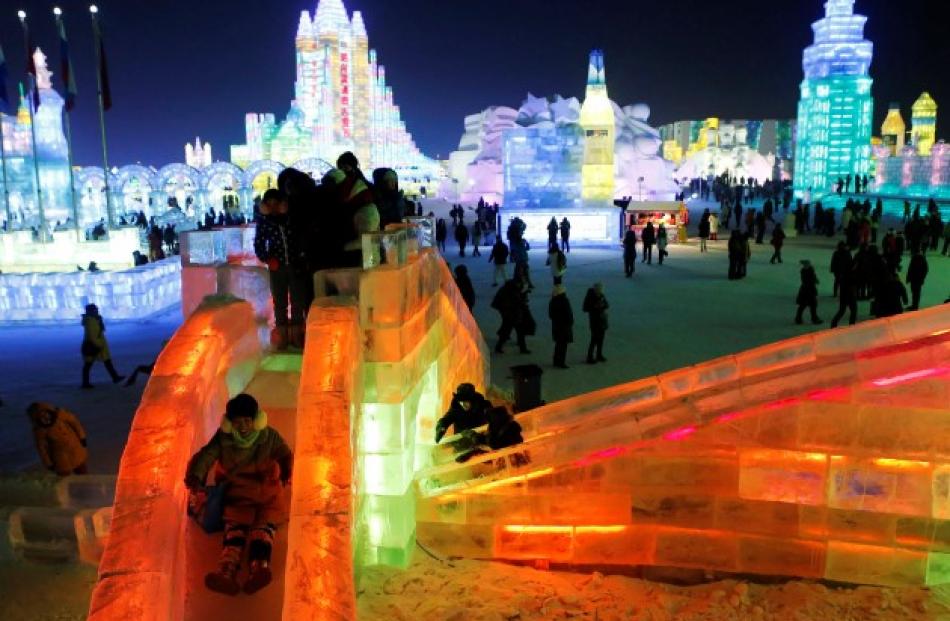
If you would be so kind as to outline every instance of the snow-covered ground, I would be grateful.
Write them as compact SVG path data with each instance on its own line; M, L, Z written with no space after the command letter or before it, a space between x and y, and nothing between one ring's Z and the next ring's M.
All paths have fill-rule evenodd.
M528 341L532 354L520 355L511 343L503 355L492 354L492 382L501 389L511 389L509 366L534 362L544 367L543 398L551 401L717 357L827 326L836 309L828 265L835 240L809 236L787 240L783 265L769 265L770 245L754 246L746 280L728 281L725 241L709 242L710 253L700 254L695 240L685 245L671 244L664 266L638 264L634 278L624 279L620 250L576 249L568 255L567 286L575 314L574 343L568 351L569 370L554 370L547 307L552 286L543 248L532 249L530 262L535 289L531 296L531 308L538 322L538 333ZM936 596L917 590L864 589L833 591L806 582L764 587L730 582L686 589L623 578L543 572L491 563L457 562L451 571L420 554L418 563L407 573L369 570L359 603L365 619L545 619L570 617L592 619L901 619L950 618L924 612L924 604L937 611ZM0 326L0 394L4 424L0 428L0 473L31 471L25 475L43 487L24 409L33 400L48 400L76 412L89 432L91 472L115 473L145 378L131 388L112 385L100 364L93 371L94 390L80 390L79 317L73 323L41 327ZM20 572L17 565L0 561L0 620L81 619L93 575L83 568L30 567ZM108 309L102 309L115 364L122 374L151 361L182 319L177 309L142 322L109 322ZM490 304L494 292L488 246L479 257L460 258L450 232L447 261L467 264L478 296L474 312L491 349L500 320ZM589 332L581 306L586 289L596 281L604 283L611 308L605 351L608 362L592 366L584 363ZM821 327L793 324L800 258L813 261L821 279L819 313L827 322ZM930 274L923 293L924 307L940 303L950 295L950 258L929 254ZM4 520L11 505L28 504L27 493L6 494L0 501L0 520ZM425 206L448 220L448 204L430 200ZM693 228L704 204L691 205ZM868 319L868 303L860 303L860 320Z

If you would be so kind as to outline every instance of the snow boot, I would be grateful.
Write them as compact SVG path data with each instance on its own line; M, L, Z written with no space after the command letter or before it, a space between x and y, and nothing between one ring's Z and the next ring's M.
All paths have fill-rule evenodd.
M250 564L249 575L244 585L243 589L246 594L250 595L267 586L272 581L272 573L267 561L252 561Z
M239 568L239 564L228 561L222 561L217 571L206 574L205 579L205 584L207 588L213 591L229 595L236 595L240 592L241 587L237 580L237 575Z

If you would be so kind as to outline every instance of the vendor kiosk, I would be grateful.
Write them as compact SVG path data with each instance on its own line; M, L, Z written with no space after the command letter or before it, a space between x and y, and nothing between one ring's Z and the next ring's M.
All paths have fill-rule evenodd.
M652 221L656 228L662 223L668 231L668 239L672 242L685 242L687 238L686 229L689 217L685 203L676 201L652 201L634 202L630 201L625 205L624 220L626 228L633 227L639 239L647 223Z

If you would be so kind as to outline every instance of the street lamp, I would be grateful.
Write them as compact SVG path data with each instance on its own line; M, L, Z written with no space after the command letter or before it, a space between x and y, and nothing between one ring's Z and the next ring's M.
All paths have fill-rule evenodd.
M62 10L57 6L53 8L53 12L56 17L60 17L62 14Z
M89 9L90 13L95 14L99 13L98 12L98 7L94 4L92 5L90 5Z
M25 21L25 20L27 16L25 11L23 10L18 10L17 15L21 22Z

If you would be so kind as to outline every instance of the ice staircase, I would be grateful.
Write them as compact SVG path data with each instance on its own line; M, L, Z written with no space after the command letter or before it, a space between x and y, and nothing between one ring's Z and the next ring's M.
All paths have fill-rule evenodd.
M690 567L731 572L796 576L885 585L916 585L950 583L950 307L940 307L848 328L813 334L545 406L519 416L526 443L457 465L450 447L430 449L431 466L417 473L417 539L431 551L450 556L604 566L647 565Z
M278 528L272 557L273 583L252 597L232 597L209 591L204 584L204 575L216 569L222 542L221 533L211 535L204 533L196 523L189 521L185 528L185 544L191 561L187 567L184 621L233 621L237 619L279 619L282 611L287 550L287 528ZM263 359L258 370L244 390L255 398L267 414L269 425L278 431L293 450L295 442L297 396L302 358L301 354L272 354ZM290 492L288 488L286 500L288 504Z

